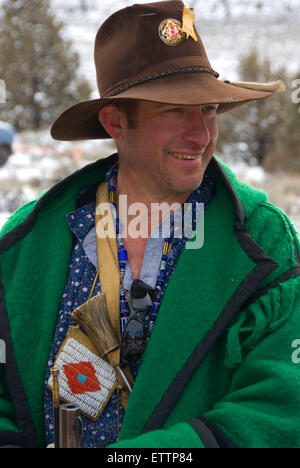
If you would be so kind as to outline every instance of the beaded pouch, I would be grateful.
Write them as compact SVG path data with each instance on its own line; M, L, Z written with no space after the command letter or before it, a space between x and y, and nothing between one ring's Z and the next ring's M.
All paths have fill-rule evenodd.
M78 407L83 414L94 421L98 419L111 397L117 386L117 381L114 368L107 362L100 358L95 347L89 338L77 327L70 327L66 338L62 344L56 357L55 366L59 368L59 395L61 400L67 403L70 403ZM52 376L50 376L48 383L48 387L52 392Z

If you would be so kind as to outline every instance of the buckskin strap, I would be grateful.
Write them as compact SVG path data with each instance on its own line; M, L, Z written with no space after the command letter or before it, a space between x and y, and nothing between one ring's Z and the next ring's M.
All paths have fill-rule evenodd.
M114 238L110 235L104 238L99 235L100 229L103 233L106 224L110 228L115 225L109 202L107 185L104 181L98 188L96 198L96 210L95 221L97 244L97 252L99 275L100 277L101 291L106 293L107 305L112 326L119 339L121 338L120 333L120 319L119 315L120 305L120 274L118 258L118 253L116 235L114 230ZM106 208L100 208L100 205Z
M121 343L120 320L120 271L119 267L117 242L114 224L114 220L109 200L107 183L103 182L98 188L96 198L96 208L95 221L97 245L97 252L99 275L100 277L101 291L106 293L107 305L111 324ZM120 392L120 399L124 407L126 407L129 399L129 393L124 386L124 383L116 371ZM127 365L123 370L130 383L133 385L133 378L130 370ZM111 230L113 226L113 232L111 232L105 237L98 234L105 231L105 227ZM116 355L116 361L120 364L120 348L115 351Z

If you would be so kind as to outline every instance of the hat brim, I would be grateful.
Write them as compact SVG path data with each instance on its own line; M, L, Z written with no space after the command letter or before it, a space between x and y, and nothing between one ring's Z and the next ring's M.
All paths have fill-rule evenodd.
M98 120L98 114L101 108L108 104L113 100L118 99L131 99L162 103L174 105L198 105L219 104L218 113L224 113L236 107L250 102L256 100L264 99L273 95L273 92L268 92L256 91L235 86L218 80L212 75L200 73L191 73L154 79L132 87L114 96L78 103L65 110L56 120L52 126L51 131L52 137L57 140L68 141L95 139L104 139L111 138Z

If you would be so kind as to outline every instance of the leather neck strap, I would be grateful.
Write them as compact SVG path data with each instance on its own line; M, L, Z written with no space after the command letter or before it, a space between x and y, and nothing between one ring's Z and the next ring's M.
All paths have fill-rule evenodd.
M105 182L98 187L96 198L96 208L95 221L97 245L98 268L102 293L106 293L106 299L107 307L111 324L116 335L119 339L121 344L120 318L120 273L115 225L108 194L108 188ZM128 391L119 373L117 373L118 387L120 401L125 409L128 403L130 393ZM129 366L124 366L123 371L132 387L134 384L134 380L131 372ZM114 361L120 365L120 347L114 351ZM107 231L107 236L102 234Z
M113 216L109 200L107 183L103 182L98 188L96 198L96 211L95 220L97 244L97 253L99 274L100 278L101 290L106 293L107 306L111 323L116 334L121 340L119 311L120 309L120 271L119 267L117 242ZM105 237L100 233L107 231L107 226L110 234Z

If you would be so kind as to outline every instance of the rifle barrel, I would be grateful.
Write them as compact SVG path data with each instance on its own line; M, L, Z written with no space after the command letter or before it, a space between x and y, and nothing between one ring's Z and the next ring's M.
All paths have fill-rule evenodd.
M50 372L53 378L52 391L53 400L54 420L55 444L54 442L55 449L56 448L60 448L60 447L59 438L60 440L59 431L59 408L60 404L59 395L59 384L58 380L59 374L59 368L55 367L54 367L52 368L51 368Z

